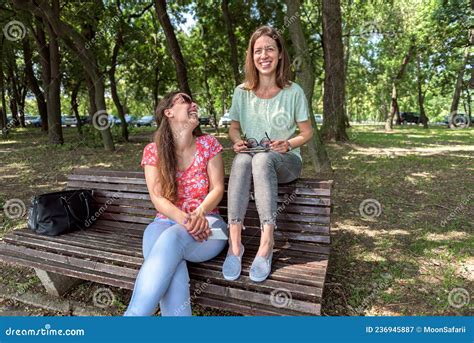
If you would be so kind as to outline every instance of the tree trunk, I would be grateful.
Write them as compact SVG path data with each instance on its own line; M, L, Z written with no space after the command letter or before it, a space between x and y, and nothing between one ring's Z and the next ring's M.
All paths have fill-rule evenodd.
M44 30L44 24L43 20L39 17L35 15L35 21L36 31L34 31L34 34L40 58L41 70L41 78L43 91L44 95L44 99L46 103L46 117L42 119L41 123L42 131L47 132L49 131L48 120L49 107L48 102L49 87L51 82L50 77L50 59L49 46L46 41L46 38Z
M450 128L456 128L454 123L454 119L457 114L461 93L463 81L463 77L465 72L465 68L468 61L469 54L469 50L466 48L464 52L464 55L461 67L459 69L455 85L452 101L450 110L449 125Z
M204 83L206 95L206 107L211 117L212 115L214 127L216 135L220 134L219 133L217 117L217 112L215 109L213 104L214 100L212 94L210 90L206 68L204 66L203 73L204 79Z
M98 66L97 59L90 49L86 49L86 42L84 38L74 27L55 16L52 8L45 2L34 3L24 0L13 0L14 5L19 8L26 10L36 15L41 16L43 20L48 21L54 31L76 55L82 63L84 69L90 77L91 81L94 85L95 90L94 95L98 114L106 113L104 90L104 82ZM110 128L107 126L102 126L100 130L105 150L114 151L114 146Z
M81 83L80 79L73 88L71 94L71 103L70 101L72 113L74 113L77 123L77 128L78 132L81 137L83 133L81 120L78 109L78 104L77 99L81 84Z
M469 89L469 87L466 87L466 95L465 110L468 116L468 126L470 126L472 117L471 99L471 95Z
M85 78L88 92L89 103L88 108L89 117L92 123L93 115L97 112L97 108L95 102L95 89L94 84L87 73L85 73L84 78Z
M350 58L351 46L351 28L348 24L347 28L347 33L344 37L343 47L345 47L344 60L344 85L346 88L348 83L347 81L349 73L348 72ZM344 108L344 120L346 128L350 128L351 127L350 123L349 116L347 92L345 87ZM352 6L353 1L349 0L348 5L349 10Z
M159 68L160 67L156 66L154 71L154 75L153 94L153 105L154 103L153 109L153 113L155 112L158 104L158 97L159 79Z
M4 64L4 60L3 58L4 54L3 50L5 37L6 36L2 35L0 49L0 85L1 99L0 120L2 132L2 137L7 139L8 134L8 130L9 126L7 122L7 111L5 95L5 89L4 84L5 84L3 68Z
M228 0L222 0L221 7L226 28L228 41L230 46L231 60L232 64L235 87L236 87L241 83L241 79L239 71L238 55L237 44L234 32L234 28L231 15L230 16L228 5Z
M427 129L428 127L428 119L425 112L424 103L424 94L422 88L422 81L421 68L420 63L421 65L420 57L421 56L417 55L417 80L418 100L420 116L420 120L424 128Z
M125 112L121 102L118 94L115 76L117 61L118 54L120 47L123 43L122 34L119 29L117 34L112 56L111 67L109 71L109 75L111 90L112 97L115 105L117 109L118 115L121 121L121 128L122 136L125 141L128 141L128 125L125 118Z
M46 24L49 40L50 64L50 81L48 96L48 125L49 129L48 131L49 143L54 144L63 144L64 142L62 131L61 120L60 86L61 84L59 45L58 37L50 24ZM56 19L59 19L59 0L52 0L52 13Z
M39 114L41 119L42 123L47 121L47 106L45 98L43 93L40 88L37 80L33 70L32 56L29 38L25 37L23 40L23 47L25 66L25 71L29 86L31 90L35 96ZM48 129L44 130L44 126L42 125L42 131L46 132Z
M399 70L397 74L392 82L392 90L391 107L391 111L389 115L386 119L385 128L386 131L391 131L393 128L393 119L396 114L397 118L397 124L401 124L398 102L398 98L397 85L402 79L405 72L406 68L415 49L415 45L411 44L407 53L404 57L401 65Z
M19 95L16 82L17 80L14 70L15 62L13 59L13 61L9 60L7 67L8 77L10 85L9 92L10 104L10 109L12 116L12 122L14 127L22 126L23 127L25 126L24 121L24 117L21 123L18 113L18 109Z
M169 17L167 13L165 0L155 0L155 7L158 19L164 31L169 51L170 51L176 70L176 74L179 85L181 91L186 93L192 96L188 81L186 65L178 42L175 35L174 30Z
M340 0L323 0L323 38L324 68L325 72L324 83L323 106L324 110L323 124L321 133L324 140L329 141L347 141L348 137L346 132L344 104L345 92L344 57L342 39L342 25Z
M303 52L300 68L296 72L297 79L305 93L308 103L309 113L314 132L312 140L308 142L308 146L313 164L316 173L332 173L331 163L324 145L321 139L317 125L313 114L312 105L312 99L315 81L314 68L309 54L307 45L302 28L302 26L298 12L300 8L300 0L285 0L287 7L287 18L297 18L289 25L289 30L293 46L295 47L295 50Z
M18 109L19 113L20 121L21 122L23 127L25 127L25 103L27 91L28 89L26 83L25 74L24 76L21 81L21 82L18 86Z

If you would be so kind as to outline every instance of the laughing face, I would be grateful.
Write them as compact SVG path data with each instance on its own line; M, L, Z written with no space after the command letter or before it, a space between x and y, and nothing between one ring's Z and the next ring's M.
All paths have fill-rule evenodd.
M262 75L271 75L276 72L279 60L281 56L280 52L278 49L276 41L272 38L265 35L260 37L255 41L253 49L253 58L254 64L258 71Z
M188 95L184 93L180 93L175 96L173 100L173 104L170 111L175 120L179 123L187 125L191 125L193 129L199 125L198 111L198 107L196 103L192 101Z

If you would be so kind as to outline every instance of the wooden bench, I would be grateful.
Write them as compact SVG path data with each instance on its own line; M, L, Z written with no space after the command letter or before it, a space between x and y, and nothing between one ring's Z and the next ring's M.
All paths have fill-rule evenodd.
M254 201L250 201L244 223L247 229L243 233L243 242L246 248L243 260L243 273L237 281L229 282L222 278L221 269L227 249L211 261L200 263L188 263L191 279L191 297L193 302L209 307L246 315L320 315L322 298L330 248L331 180L298 179L294 182L279 186L279 205L272 273L265 282L256 284L249 279L249 268L258 248L260 233L258 216ZM144 229L152 220L156 212L149 198L143 173L92 169L76 169L68 178L67 189L93 189L97 204L103 212L94 225L85 230L54 237L40 236L27 229L16 230L4 235L4 241L0 246L0 259L6 262L34 268L49 293L62 296L77 280L87 280L132 290L137 273L142 263L142 237ZM227 221L227 193L219 206L222 215Z

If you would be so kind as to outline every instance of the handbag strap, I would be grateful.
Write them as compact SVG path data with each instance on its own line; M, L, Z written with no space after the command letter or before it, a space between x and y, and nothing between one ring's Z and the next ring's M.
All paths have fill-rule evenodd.
M75 220L80 222L84 222L88 219L90 215L90 211L89 204L83 192L81 192L79 196L82 198L85 203L87 212L86 218L84 219L79 219L74 212L67 201L64 197L61 197L61 199L66 207L69 211L72 216Z

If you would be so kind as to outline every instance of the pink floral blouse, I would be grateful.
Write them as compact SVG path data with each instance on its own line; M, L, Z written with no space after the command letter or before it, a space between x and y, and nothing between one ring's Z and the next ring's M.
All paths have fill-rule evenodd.
M177 194L178 201L175 205L182 210L187 213L191 212L201 204L209 192L209 180L207 172L207 163L222 150L222 146L214 136L210 135L196 136L196 151L192 164L184 171L177 171L176 175L178 187ZM147 165L151 165L159 167L156 144L154 142L149 144L144 148L143 157L141 162L141 166ZM219 214L218 207L207 213ZM156 217L167 219L167 217L158 212Z

